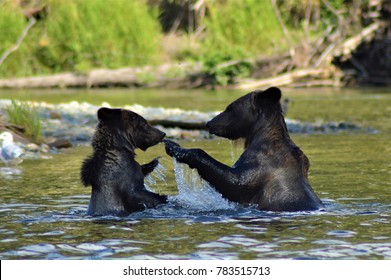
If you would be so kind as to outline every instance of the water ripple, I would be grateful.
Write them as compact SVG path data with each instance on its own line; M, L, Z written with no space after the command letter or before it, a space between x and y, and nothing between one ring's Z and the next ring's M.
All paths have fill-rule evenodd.
M352 237L356 235L357 233L353 231L345 230L332 230L327 233L327 235L343 238Z

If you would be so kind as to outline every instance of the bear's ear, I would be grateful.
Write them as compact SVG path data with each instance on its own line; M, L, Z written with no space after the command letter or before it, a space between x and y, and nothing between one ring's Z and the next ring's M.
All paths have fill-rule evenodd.
M99 109L97 113L98 119L101 121L108 121L117 118L121 115L121 110L119 109L112 109L103 107Z
M259 105L266 102L278 103L280 100L282 95L280 89L276 87L270 87L264 91L260 91L256 93L255 97L255 101L257 105Z

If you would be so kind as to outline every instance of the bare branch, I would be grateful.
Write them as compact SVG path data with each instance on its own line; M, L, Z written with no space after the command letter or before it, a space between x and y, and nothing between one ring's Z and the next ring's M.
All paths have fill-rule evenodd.
M36 20L34 17L30 16L29 19L29 23L24 30L22 34L19 38L16 44L12 47L6 51L4 53L1 57L0 60L0 66L1 66L5 59L13 52L17 50L20 46L22 42L26 36L28 32L36 22Z
M271 0L271 1L279 22L283 30L285 37L290 48L290 54L292 58L295 54L295 52L292 41L288 30L282 19L281 14L276 3L276 0Z

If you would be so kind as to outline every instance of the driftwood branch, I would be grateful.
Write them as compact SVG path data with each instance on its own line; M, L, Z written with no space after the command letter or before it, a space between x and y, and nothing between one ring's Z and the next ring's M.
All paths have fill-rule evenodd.
M331 69L327 68L311 68L307 69L299 69L285 74L279 75L275 77L264 79L248 81L244 81L240 84L234 87L240 89L250 90L272 86L284 86L296 83L303 79L311 79L309 80L318 79L326 79L332 76ZM338 81L334 81L334 86L337 86Z
M345 60L349 58L354 50L362 43L365 41L370 41L374 38L376 33L381 27L381 23L377 22L375 22L370 25L362 30L360 33L344 41L340 47L332 54L337 57L341 57L341 60Z
M340 44L332 43L326 47L316 62L314 67L318 67L324 65L329 65L334 57L338 57L341 61L345 61L351 57L353 51L357 49L357 47L365 41L370 41L375 37L376 33L382 26L380 22L375 22L365 28L358 34L347 39Z
M299 69L270 78L255 80L244 80L238 85L234 86L234 88L250 90L271 86L285 86L289 85L294 86L338 86L342 86L341 78L343 75L341 71L331 65L334 58L337 58L341 61L345 61L349 59L361 72L367 76L366 70L357 63L352 57L352 53L357 49L359 45L366 41L371 41L375 36L377 31L382 28L382 24L379 22L374 22L359 33L347 39L340 44L336 44L332 43L325 48L315 63L315 67L313 68Z
M34 17L30 16L29 18L29 22L25 29L23 30L22 34L18 39L16 44L12 47L4 52L4 53L0 58L0 66L1 66L5 59L13 52L17 50L20 46L22 42L28 33L28 32L33 26L36 22L36 20Z
M192 64L182 63L180 64L168 64L155 67L150 66L131 68L122 68L113 70L105 69L101 69L93 70L87 73L66 73L35 77L7 79L0 80L0 88L51 88L82 87L107 87L111 86L128 87L158 87L162 86L169 87L191 87L192 83L190 78L200 72L202 67L200 64ZM177 76L172 73L183 73Z

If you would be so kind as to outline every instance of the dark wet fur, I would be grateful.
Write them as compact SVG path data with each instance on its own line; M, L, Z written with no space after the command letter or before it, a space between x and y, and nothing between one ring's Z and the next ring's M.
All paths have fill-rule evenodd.
M165 140L167 153L179 161L187 164L192 168L196 168L201 177L207 181L226 198L232 201L249 205L256 205L258 209L272 211L304 211L315 210L323 207L322 201L316 196L308 181L309 160L300 148L295 145L289 135L280 104L281 93L278 88L271 88L265 91L254 91L238 99L227 106L226 110L207 123L210 133L233 140L244 139L245 150L233 167L228 166L215 160L204 151L200 149L184 149L172 141Z
M136 162L134 149L139 148L144 150L162 141L165 135L164 133L148 124L144 118L129 110L101 108L98 112L98 116L99 122L92 140L93 154L84 160L81 170L81 180L84 185L93 187L88 212L89 215L126 215L132 212L142 210L146 208L155 207L166 202L168 198L148 191L144 185L144 177L150 173L159 164L158 159L154 159L149 163L144 165L140 165Z

